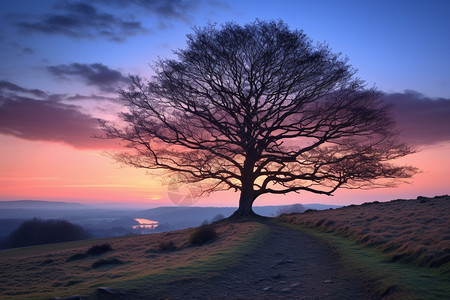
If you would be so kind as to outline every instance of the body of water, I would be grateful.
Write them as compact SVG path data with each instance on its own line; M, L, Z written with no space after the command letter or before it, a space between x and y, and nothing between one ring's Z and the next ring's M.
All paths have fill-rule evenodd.
M135 225L134 224L133 229L155 229L158 225L158 221L151 220L142 218L136 218L135 220L139 223L139 225Z

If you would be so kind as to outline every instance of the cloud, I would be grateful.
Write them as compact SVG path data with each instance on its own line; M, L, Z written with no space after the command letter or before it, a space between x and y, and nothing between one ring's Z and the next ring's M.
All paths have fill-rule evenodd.
M118 98L103 96L92 94L88 96L86 95L77 94L75 95L66 97L65 100L75 101L84 100L94 100L98 102L99 101L103 101L116 102Z
M89 115L83 113L79 111L78 106L65 104L54 99L61 99L61 95L51 94L35 89L27 89L6 81L0 81L0 134L8 135L28 140L59 142L67 144L80 149L103 149L116 147L110 141L92 138L92 136L102 134L101 130L99 126L98 120Z
M450 141L450 99L440 98L430 98L414 91L406 91L402 93L387 94L383 97L385 102L392 105L392 112L398 124L398 128L402 131L401 136L404 141L412 145L419 146L436 144L442 142Z
M0 90L1 94L9 92L22 93L32 95L34 96L43 98L49 96L44 91L37 89L27 89L19 86L13 83L6 81L0 81Z
M50 73L55 76L62 79L66 79L71 76L81 78L87 85L96 86L101 90L107 92L114 92L119 88L121 84L129 84L131 79L116 70L113 70L106 66L100 63L90 64L85 64L73 63L68 65L64 64L62 65L50 66L47 68Z
M80 149L109 149L118 147L113 141L91 138L102 134L98 120L90 115L81 112L79 106L63 103L69 101L93 100L98 101L112 101L112 98L94 95L89 96L79 95L70 96L48 93L38 89L28 89L7 81L0 81L0 134L14 136L22 139L57 142L64 143ZM417 146L433 145L438 143L450 141L450 99L438 98L430 98L414 91L407 91L403 93L387 94L383 96L383 100L388 104L392 105L392 113L398 124L398 128L402 131L401 138L410 145Z
M88 0L73 1L61 0L53 6L53 11L42 15L12 14L7 16L13 20L12 24L22 30L23 33L34 33L59 34L76 38L95 38L99 37L108 39L112 41L121 42L134 35L152 33L153 29L145 28L139 18L147 21L150 17L155 19L160 29L170 28L173 20L191 24L194 17L194 13L205 6L211 8L210 15L214 10L231 9L226 0L104 0ZM110 12L115 8L116 12Z
M191 14L200 7L203 3L203 1L197 0L130 0L126 1L118 0L93 0L96 2L114 6L122 8L135 7L157 16L161 19L165 19L180 20L185 22L189 22L192 18ZM205 1L205 4L216 5L219 1Z
M60 34L77 38L89 38L102 37L110 40L119 42L124 40L128 37L148 32L139 21L136 21L132 18L125 20L112 14L102 12L87 2L71 2L63 1L57 3L54 7L58 12L45 14L40 16L28 16L26 21L22 20L12 23L26 33L37 32L49 34ZM24 15L17 15L15 18L23 19ZM29 18L37 20L28 21Z
M18 53L16 54L27 55L31 55L35 53L35 50L33 48L20 45L19 43L15 43L15 42L11 44L12 48Z

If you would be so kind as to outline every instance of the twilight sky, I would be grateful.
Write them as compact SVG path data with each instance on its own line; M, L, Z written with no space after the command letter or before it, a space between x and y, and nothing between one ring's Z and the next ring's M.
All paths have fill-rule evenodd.
M305 193L283 196L267 196L256 201L255 205L299 203L321 203L344 204L438 195L450 193L448 174L450 170L450 28L450 0L344 1L323 0L313 1L162 0L102 0L80 1L50 0L17 0L0 2L0 200L32 199L94 203L124 202L148 206L171 205L166 188L160 181L145 175L145 171L118 165L103 153L119 149L117 143L91 138L99 133L97 118L113 120L120 108L115 101L117 89L127 86L129 73L149 78L152 73L151 66L157 58L173 57L172 49L184 48L187 34L192 33L192 27L231 21L244 24L257 18L265 20L281 19L293 29L302 29L315 42L326 42L334 52L342 52L370 87L374 86L385 93L384 100L393 105L393 113L402 132L401 138L420 151L398 162L414 165L423 171L409 182L396 188L359 191L340 190L332 198ZM237 206L238 195L233 193L218 193L195 203L201 206Z

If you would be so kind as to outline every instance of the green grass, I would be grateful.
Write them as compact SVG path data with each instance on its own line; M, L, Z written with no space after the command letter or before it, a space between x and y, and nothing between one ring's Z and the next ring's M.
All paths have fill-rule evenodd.
M320 239L328 243L336 250L340 257L340 262L346 272L363 279L369 288L376 294L381 296L385 299L448 299L450 295L450 278L441 273L437 269L425 267L418 267L411 264L399 263L395 263L388 261L381 251L371 247L363 246L349 239L344 238L335 234L322 232L317 229L308 228L303 226L283 223L284 225Z
M30 246L18 248L5 249L1 250L1 255L4 257L10 257L17 258L21 256L40 255L46 252L53 252L63 250L71 249L84 248L92 246L92 244L106 242L111 240L111 238L101 238L97 239L92 239L75 241L58 243L38 245L34 246ZM125 236L121 239L133 238L135 236Z
M220 275L220 271L237 266L242 259L251 254L253 250L261 246L270 236L270 227L259 223L259 230L244 242L235 247L222 249L208 256L193 261L187 264L183 264L154 272L150 271L148 274L142 275L142 274L122 279L112 280L108 286L115 289L124 290L135 290L140 292L149 297L158 293L162 293L167 289L173 288L173 283L180 281L186 281L196 279L205 279ZM94 289L102 285L93 285L92 288ZM152 287L151 291L148 291L150 284ZM88 298L95 297L94 293ZM147 294L144 293L147 289Z
M86 248L100 242L111 242L120 249L122 243L127 241L128 237L118 239L82 241L51 245L40 246L35 248L17 249L16 254L11 251L6 253L9 260L25 259L40 272L49 272L44 268L40 271L42 261L48 263L60 275L43 282L35 291L25 292L17 288L9 288L0 282L0 298L13 299L49 299L55 297L69 297L75 295L81 295L85 298L98 300L97 287L106 286L114 289L134 292L143 297L149 298L168 289L173 288L173 284L178 281L208 278L219 275L221 271L237 265L256 248L260 247L271 235L271 229L266 225L252 222L255 231L243 232L245 238L240 239L238 243L233 241L220 246L220 235L218 240L201 246L191 246L166 253L157 253L165 257L161 259L170 259L170 254L183 255L183 251L197 251L202 254L195 259L179 259L178 262L168 263L166 268L162 262L157 268L151 264L151 258L147 264L145 257L134 258L137 252L125 250L117 250L110 255L100 258L88 256L84 259L66 263L67 258L79 249L85 253ZM16 271L25 275L11 280L6 278L4 283L10 282L16 286L23 286L22 282L34 279L40 273L30 273L22 268ZM56 248L62 251L59 257L52 256L52 263L42 251L54 251ZM91 264L102 259L110 263L93 270ZM141 266L146 265L138 269L132 266L134 260L142 261ZM120 260L120 264L110 260L117 256ZM142 257L145 247L139 252ZM74 268L75 273L71 274L70 268ZM211 247L210 251L206 251L209 247Z

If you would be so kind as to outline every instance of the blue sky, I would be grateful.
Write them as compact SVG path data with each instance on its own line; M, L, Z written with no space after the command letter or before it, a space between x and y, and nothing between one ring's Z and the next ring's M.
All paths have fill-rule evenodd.
M385 199L411 196L424 191L430 195L450 192L443 174L448 174L450 142L450 21L450 0L337 1L325 0L308 1L176 0L39 0L0 1L0 167L0 200L23 199L94 199L131 198L141 202L148 198L164 201L164 190L155 183L149 184L156 192L147 192L145 174L110 167L111 161L99 153L111 146L90 137L98 132L96 118L111 119L120 108L113 100L117 95L116 90L127 85L129 73L151 78L151 66L156 59L174 57L172 50L185 47L186 35L191 33L193 27L201 27L211 23L222 24L229 21L244 24L256 20L282 20L293 29L301 29L316 43L326 42L332 50L346 56L368 87L375 87L386 93L385 101L394 105L394 111L405 141L425 150L407 162L418 162L424 173L416 176L414 187L374 194ZM89 161L90 171L83 175L85 169L78 166ZM332 203L344 203L349 196L345 194ZM84 193L77 194L83 186Z
M126 74L131 73L150 74L149 65L158 57L171 57L171 49L183 47L186 34L191 33L191 26L203 26L209 22L221 24L227 21L233 21L243 24L256 19L282 19L293 29L303 29L310 38L318 42L326 41L333 50L349 57L352 65L359 70L359 75L370 86L374 85L384 92L400 92L411 89L430 97L450 97L450 37L447 32L450 27L450 1L223 1L219 0L207 1L146 1L142 0L130 1L101 0L91 1L2 1L1 38L1 57L0 78L28 88L38 88L58 93L77 93L77 89L92 90L92 86L81 85L75 80L56 80L47 70L47 66L76 63L87 64L100 63ZM79 11L81 5L96 10L92 15ZM73 23L64 23L63 17L69 17ZM126 22L133 25L126 28Z

